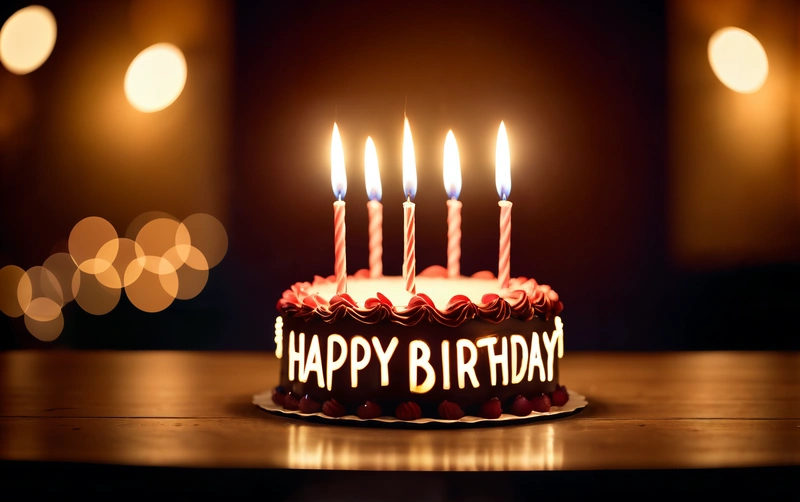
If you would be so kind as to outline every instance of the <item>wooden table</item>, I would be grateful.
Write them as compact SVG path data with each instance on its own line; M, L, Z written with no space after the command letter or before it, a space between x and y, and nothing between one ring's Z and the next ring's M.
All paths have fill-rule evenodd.
M788 467L793 470L800 465L800 353L568 353L562 361L563 383L588 397L589 407L573 417L518 426L453 430L391 430L313 424L275 416L251 405L252 395L276 385L279 362L269 353L155 352L26 352L0 353L0 460L9 465L62 465L66 464L233 469L372 471L582 471Z

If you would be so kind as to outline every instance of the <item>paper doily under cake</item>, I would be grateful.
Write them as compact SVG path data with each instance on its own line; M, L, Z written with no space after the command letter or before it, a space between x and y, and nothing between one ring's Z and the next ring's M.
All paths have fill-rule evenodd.
M490 419L474 416L465 416L458 420L451 420L432 418L425 418L409 421L387 416L371 419L362 419L355 415L346 415L342 417L330 417L320 412L314 413L304 413L297 410L287 410L272 401L272 390L253 396L253 404L271 413L321 423L341 425L356 425L379 427L383 426L415 428L452 428L476 426L513 425L535 421L567 417L578 412L588 405L586 398L573 390L569 390L569 401L563 406L559 407L553 406L549 412L533 412L527 416L518 416L504 413L499 418Z

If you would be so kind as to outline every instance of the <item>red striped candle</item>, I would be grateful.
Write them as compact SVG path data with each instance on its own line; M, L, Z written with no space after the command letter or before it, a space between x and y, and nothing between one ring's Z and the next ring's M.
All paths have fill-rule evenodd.
M506 200L510 193L511 187L510 160L507 133L503 122L501 122L498 132L496 147L496 188L501 199L499 203L500 209L500 236L499 247L498 280L501 288L507 288L510 280L510 247L511 225L511 213L512 203Z
M451 129L447 134L444 147L443 176L445 189L449 199L447 203L448 210L447 219L447 264L448 278L460 277L461 239L461 211L462 203L457 200L461 190L462 182L459 153L454 135Z
M343 199L346 193L347 184L342 144L337 125L334 122L331 147L331 181L334 194L337 199L333 205L334 211L335 274L337 285L337 294L347 293L345 218L345 203Z
M369 259L369 265L370 277L379 277L383 276L382 257L382 228L383 214L381 201L382 191L381 180L378 165L376 149L372 139L368 136L365 148L365 184L369 202L367 203L368 213Z
M415 272L416 267L415 254L415 205L412 201L417 189L417 180L414 147L409 124L406 116L404 123L403 160L403 172L404 192L408 200L403 203L404 213L404 254L403 275L406 290L410 293L416 295Z

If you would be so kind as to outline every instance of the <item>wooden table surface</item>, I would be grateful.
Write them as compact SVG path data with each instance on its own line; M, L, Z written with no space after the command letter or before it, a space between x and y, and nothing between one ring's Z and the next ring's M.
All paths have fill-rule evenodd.
M0 460L50 462L78 462L138 466L415 471L503 471L759 467L800 465L800 353L567 353L562 361L563 383L585 395L590 406L570 418L506 427L452 430L391 430L313 424L275 416L251 404L252 396L276 385L279 361L267 353L29 351L0 353Z

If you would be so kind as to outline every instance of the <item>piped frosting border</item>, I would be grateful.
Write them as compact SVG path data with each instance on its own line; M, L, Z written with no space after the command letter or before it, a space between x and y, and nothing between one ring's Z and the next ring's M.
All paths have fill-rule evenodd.
M375 324L386 321L405 326L413 326L423 322L437 323L450 327L456 327L474 318L496 324L513 317L525 321L538 317L546 319L559 314L564 308L559 296L550 286L538 284L535 280L522 277L510 279L508 288L500 295L493 293L483 295L480 303L474 303L464 295L454 295L443 309L437 307L427 295L421 292L414 296L406 307L395 307L387 297L377 291L376 297L367 299L361 307L348 294L334 295L330 300L309 292L322 284L335 283L335 276L323 277L316 275L313 282L298 282L284 292L277 305L277 310L282 314L308 321L316 317L327 323L334 323L348 316L365 324ZM419 273L420 277L447 278L447 272L443 266L432 266ZM472 275L473 278L494 279L494 275L487 270ZM363 269L355 273L354 277L369 278L369 270Z

